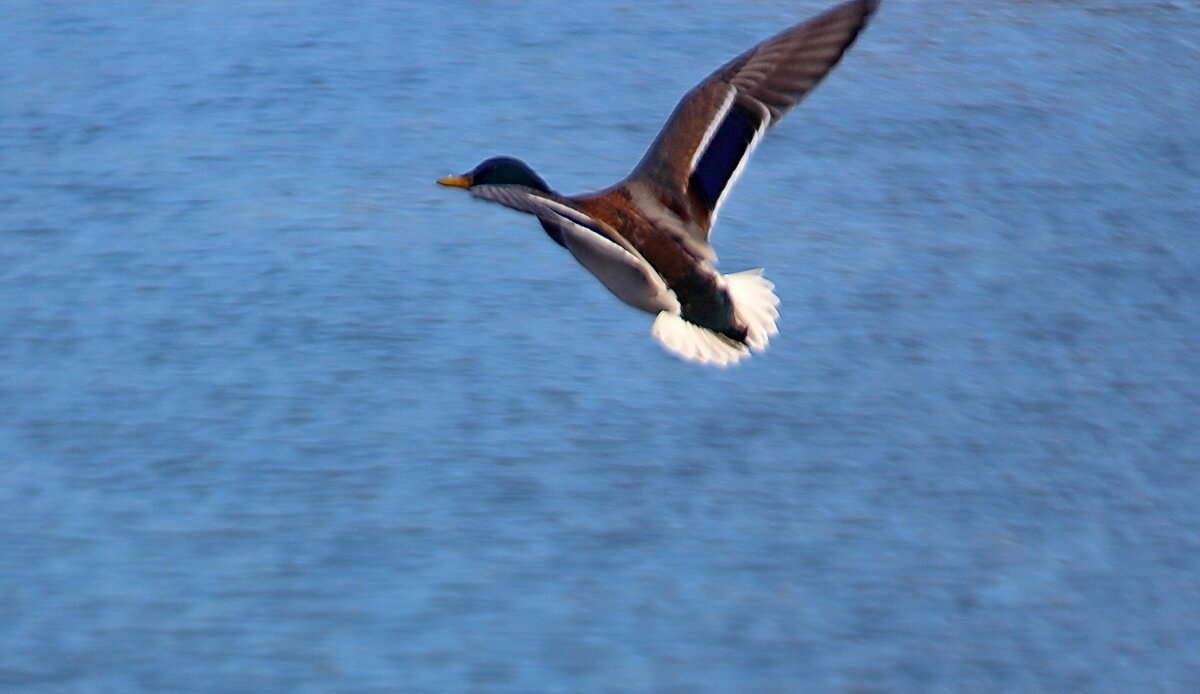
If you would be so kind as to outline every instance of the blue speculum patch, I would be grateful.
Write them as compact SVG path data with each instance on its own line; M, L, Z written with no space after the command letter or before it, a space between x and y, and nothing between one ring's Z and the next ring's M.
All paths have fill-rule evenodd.
M690 178L691 189L712 209L717 203L746 152L755 134L759 120L749 110L735 103L729 110L713 136Z

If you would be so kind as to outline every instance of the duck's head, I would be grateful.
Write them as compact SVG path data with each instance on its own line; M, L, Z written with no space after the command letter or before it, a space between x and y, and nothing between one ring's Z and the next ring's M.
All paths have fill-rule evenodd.
M461 175L443 177L437 181L440 185L468 189L478 185L506 185L523 186L547 193L552 191L542 178L521 160L510 157L493 157L482 162L469 172Z

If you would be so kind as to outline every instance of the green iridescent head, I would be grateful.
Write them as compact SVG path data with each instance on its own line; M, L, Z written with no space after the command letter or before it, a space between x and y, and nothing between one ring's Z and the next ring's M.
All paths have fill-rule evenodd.
M550 189L543 179L521 160L510 157L494 157L485 160L468 173L457 176L448 176L438 180L439 184L452 187L469 188L478 185L518 185L549 193Z

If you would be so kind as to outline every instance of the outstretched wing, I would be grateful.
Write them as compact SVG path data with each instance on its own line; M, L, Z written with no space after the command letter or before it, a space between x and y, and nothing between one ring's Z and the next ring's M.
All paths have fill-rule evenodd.
M657 138L630 177L628 183L646 182L669 198L662 203L675 210L682 204L699 224L688 229L692 243L706 246L709 232L724 199L764 131L776 123L818 84L839 60L860 33L879 4L879 0L848 0L755 46L717 70L683 97Z

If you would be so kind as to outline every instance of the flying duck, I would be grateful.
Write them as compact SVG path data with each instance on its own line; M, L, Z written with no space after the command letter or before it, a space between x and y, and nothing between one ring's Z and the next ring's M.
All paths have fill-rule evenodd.
M551 239L565 248L610 291L628 305L656 315L651 333L669 351L686 360L725 367L767 347L769 338L777 334L778 299L760 269L722 275L715 268L717 257L708 238L721 206L762 135L805 97L839 61L878 7L879 0L848 0L755 46L719 68L684 96L647 152L627 179L599 192L570 196L557 193L524 162L507 156L487 159L466 174L439 178L440 185L468 189L473 196L536 216Z

